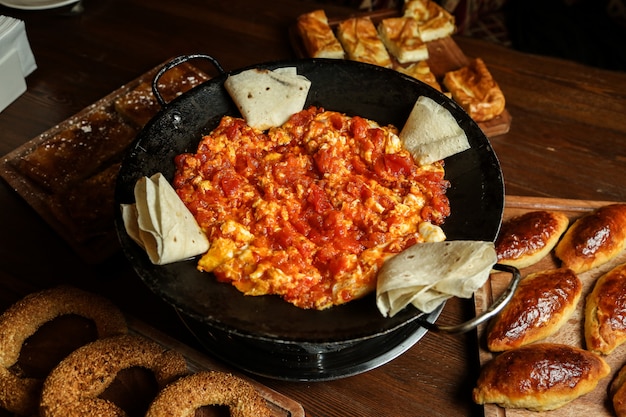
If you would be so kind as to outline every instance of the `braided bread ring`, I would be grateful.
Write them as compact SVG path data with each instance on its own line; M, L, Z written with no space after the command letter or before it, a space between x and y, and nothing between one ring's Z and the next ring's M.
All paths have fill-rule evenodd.
M40 411L42 417L75 417L94 416L105 417L114 416L119 417L127 415L122 409L110 401L98 398L113 381L120 371L134 367L142 367L153 371L159 388L188 373L185 358L178 352L166 349L154 341L135 335L121 335L98 340L81 347L66 357L49 375L45 380L41 396Z
M231 417L270 417L270 410L265 401L252 385L242 379L227 373L215 371L202 371L184 377L174 382L161 390L149 407L146 417L184 417L193 415L195 410L205 405L228 405Z
M43 380L36 378L19 377L9 369L17 363L23 343L31 336L44 324L60 316L74 314L90 319L94 322L98 337L102 338L127 332L127 326L123 315L109 300L76 288L68 287L58 287L37 292L28 295L11 306L0 316L0 406L6 410L21 415L31 415L36 413L41 387Z

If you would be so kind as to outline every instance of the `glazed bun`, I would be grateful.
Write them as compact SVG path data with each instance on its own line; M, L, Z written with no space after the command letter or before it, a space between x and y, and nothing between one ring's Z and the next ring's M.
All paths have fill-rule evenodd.
M496 242L496 248L499 263L516 267L521 269L533 265L545 257L554 248L569 225L569 219L563 212L539 210L526 213L509 219L503 223Z
M582 294L582 282L570 269L562 268L532 274L524 278L519 285L513 297L500 313L492 320L487 336L487 347L494 352L514 349L533 342L541 340L555 333L569 318L576 309Z
M616 257L626 247L626 204L611 204L600 208L578 219L565 233L562 239L555 248L555 254L562 261L563 265L569 267L576 273L581 273L606 263Z
M485 365L482 370L473 393L473 400L479 404L494 403L506 408L524 408L534 411L547 411L556 409L593 390L601 379L610 374L610 367L602 358L591 352L567 345L544 343L542 344L533 344L503 353ZM568 369L570 372L550 372L550 369Z

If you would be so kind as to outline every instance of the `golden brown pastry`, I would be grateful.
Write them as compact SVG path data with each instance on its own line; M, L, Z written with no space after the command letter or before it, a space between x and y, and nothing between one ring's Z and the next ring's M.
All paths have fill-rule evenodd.
M375 26L369 17L360 17L358 18L352 18L342 21L337 28L337 36L349 59L372 64L384 67L391 68L392 64L391 59L383 43L379 37Z
M600 277L596 282L593 291L586 297L585 314L585 321L584 325L586 346L588 350L601 354L609 354L617 347L626 341L626 264L621 264Z
M609 396L612 403L614 411L617 417L626 417L626 364L620 370L613 380L610 386L609 392Z
M534 411L547 411L559 408L594 389L600 380L610 374L610 367L601 357L591 352L571 346L559 344L541 343L528 345L520 348L502 353L483 367L473 393L473 399L478 404L494 403L506 408L524 408Z
M234 375L216 371L204 371L183 377L172 383L159 392L146 413L146 417L182 417L193 416L196 409L209 405L222 405L228 407L231 415L241 417L270 417L271 412L264 399L251 384Z
M562 268L532 274L524 278L520 283L512 298L499 314L491 321L487 336L487 345L490 351L502 351L514 349L527 344L541 340L555 333L568 319L576 308L582 293L582 282L570 269Z
M123 411L113 402L99 397L113 381L120 371L134 367L140 367L152 371L159 389L163 389L168 384L188 373L184 357L178 352L166 349L154 341L135 335L123 335L101 339L79 348L66 357L48 376L44 382L40 404L41 417L124 416Z
M327 58L342 59L344 56L344 50L330 27L324 10L320 9L299 16L297 20L297 27L301 38L307 52L308 56L315 58Z
M104 338L126 333L127 328L124 316L110 301L101 297L72 287L59 287L30 294L8 308L0 317L0 407L20 415L31 415L36 411L43 379L21 375L18 363L23 344L44 324L64 315L75 315L92 320L96 328L97 337Z
M378 26L378 31L381 39L388 50L401 64L418 61L428 60L429 54L426 43L422 41L418 27L418 23L415 19L404 17L382 19Z
M569 224L569 219L564 213L553 211L539 210L541 211L532 211L509 219L503 223L495 243L499 263L514 266L521 269L533 265L545 257L556 245Z
M456 29L454 16L436 2L431 0L407 0L404 5L404 16L415 19L418 23L419 30L422 41L428 42L448 36L453 34Z
M420 61L410 65L406 67L399 66L395 69L400 72L413 77L429 85L439 91L442 91L441 86L437 80L435 76L431 70L429 65L427 61Z
M444 75L443 84L450 92L454 100L463 107L473 120L480 122L491 120L499 115L504 111L505 105L505 98L500 88L492 76L484 62L481 58L474 58L468 65L457 70L448 72Z
M599 208L575 221L573 225L566 231L562 239L555 248L555 254L565 265L578 273L584 272L608 262L622 252L626 246L626 204L612 204Z
M120 114L125 120L133 124L137 127L141 128L162 109L152 91L152 80L144 82L140 83L137 87L115 100L114 105L116 112ZM174 99L183 93L187 91L209 79L209 77L203 72L189 63L183 63L170 69L163 74L158 82L158 89L164 99L168 102Z
M76 121L68 128L54 135L23 157L20 167L25 174L47 189L53 192L62 191L81 180L99 172L102 167L115 158L120 156L134 139L137 132L136 128L124 123L120 116L112 110L98 108Z

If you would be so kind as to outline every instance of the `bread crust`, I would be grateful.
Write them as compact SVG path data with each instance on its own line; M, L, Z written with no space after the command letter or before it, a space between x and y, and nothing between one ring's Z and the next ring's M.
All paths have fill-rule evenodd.
M142 367L153 371L159 390L180 377L188 374L185 358L178 352L166 349L154 341L131 334L100 339L76 350L66 357L48 376L44 382L40 405L41 417L71 417L124 415L121 409L112 402L99 397L112 382L120 371L134 367Z
M405 67L399 66L395 69L400 72L413 77L429 85L437 90L441 92L442 90L441 86L437 80L434 74L431 70L429 65L427 61L421 61L408 65L410 66Z
M582 291L582 282L570 269L562 268L532 274L523 279L519 285L513 297L500 313L491 321L487 337L487 345L490 350L496 352L514 349L543 339L555 333L569 318L575 310L581 297Z
M473 391L473 399L478 404L494 403L506 408L524 408L534 411L547 411L556 409L593 390L601 379L610 374L610 367L601 357L591 352L568 345L547 343L538 343L502 353L483 367L476 386ZM551 372L557 368L558 372Z
M521 269L533 265L545 257L554 248L569 225L569 219L564 213L556 211L539 210L529 212L509 219L503 223L495 243L499 263L514 266Z
M421 39L417 21L413 19L405 17L399 17L395 18L388 18L381 21L378 27L378 32L382 41L392 55L402 64L410 62L427 60L429 56L427 45Z
M622 252L626 246L626 204L618 203L601 207L575 221L565 233L555 249L555 255L561 260L563 264L577 273L585 272L608 262Z
M480 122L491 120L499 115L504 111L505 105L505 100L503 92L495 81L484 62L481 58L475 58L466 66L454 71L449 71L444 75L443 84L452 95L453 99L463 107L473 120Z
M299 16L297 20L297 27L306 50L310 57L342 59L344 56L344 50L330 27L324 10L320 9Z
M42 326L60 316L73 314L93 320L99 339L127 333L127 327L125 318L115 305L107 299L76 288L63 286L31 293L8 308L0 317L0 407L20 415L31 415L36 411L43 379L20 376L13 371L13 367L18 361L23 344Z
M372 64L388 68L392 68L392 61L383 43L379 37L375 26L369 17L359 17L345 20L340 23L337 29L337 36L349 59Z
M456 28L454 16L436 2L431 0L410 0L405 2L403 9L405 17L414 18L417 22L421 38L425 43L451 35L455 32Z
M194 415L195 410L205 405L223 405L229 407L230 415L240 417L270 417L271 413L265 401L252 385L240 378L228 373L213 371L204 371L183 377L172 383L159 392L146 413L146 417L182 417Z
M626 264L621 264L600 277L596 282L592 291L586 298L584 331L587 349L596 353L608 355L616 348L626 341Z
M614 411L617 417L626 417L626 366L623 366L614 378L610 386L609 391L609 396L612 402Z

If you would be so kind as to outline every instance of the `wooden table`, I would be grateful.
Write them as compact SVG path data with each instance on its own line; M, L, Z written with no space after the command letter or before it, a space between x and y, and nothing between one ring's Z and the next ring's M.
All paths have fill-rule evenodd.
M299 14L317 7L313 2L292 0L255 1L251 0L183 0L175 2L163 0L85 0L85 13L77 16L63 16L57 11L21 11L0 7L0 13L23 19L39 68L27 79L28 91L0 114L0 155L7 153L158 64L176 55L199 52L214 55L227 70L264 61L295 57L288 38L288 28ZM626 201L626 74L596 69L565 61L523 54L488 43L459 37L455 39L466 55L483 57L504 92L513 122L509 133L491 139L502 165L507 194L591 200ZM452 337L429 333L406 353L386 365L363 374L330 382L298 383L256 378L261 382L301 403L309 416L465 416L482 414L482 408L472 404L471 393L479 368L475 333ZM195 348L200 348L166 305L145 288L121 255L97 266L84 263L4 181L0 185L0 279L18 279L25 287L41 288L66 282L110 297L126 311ZM440 319L440 323L457 323L473 316L473 303L468 300L450 300ZM343 17L355 12L346 8L325 6L330 17Z

